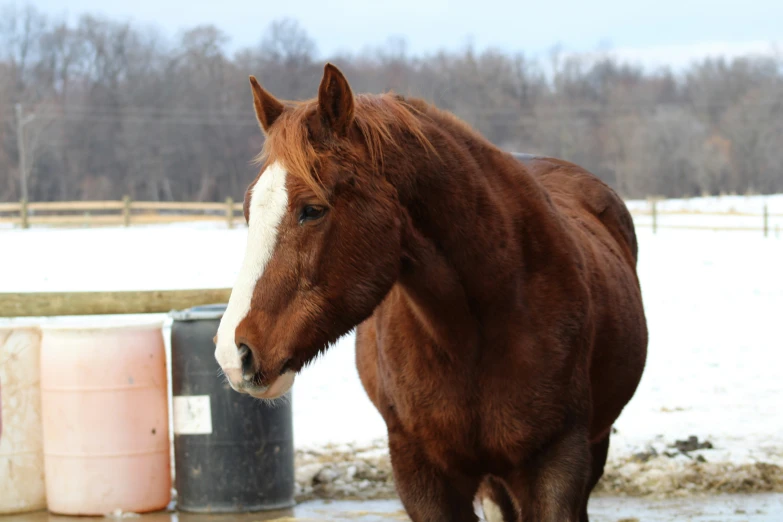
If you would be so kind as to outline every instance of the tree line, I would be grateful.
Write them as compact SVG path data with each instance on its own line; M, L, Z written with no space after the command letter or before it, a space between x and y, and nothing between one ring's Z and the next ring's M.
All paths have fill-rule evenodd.
M261 33L257 45L229 53L227 35L214 25L195 26L172 38L153 28L85 14L71 23L47 15L32 7L0 7L0 202L21 199L24 176L30 201L131 198L146 200L213 201L240 197L256 172L251 162L263 142L253 112L247 76L254 73L268 90L284 99L314 97L326 58L341 67L357 92L393 91L421 97L460 116L503 149L554 155L584 165L629 199L648 196L683 197L709 194L783 192L783 59L775 56L702 60L677 73L670 70L649 71L608 57L587 59L554 51L544 59L493 50L478 52L471 48L413 57L400 39L363 53L319 57L316 44L294 19L272 20Z

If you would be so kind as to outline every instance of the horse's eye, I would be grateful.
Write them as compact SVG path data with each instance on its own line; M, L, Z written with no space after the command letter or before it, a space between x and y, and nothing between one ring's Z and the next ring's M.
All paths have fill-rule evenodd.
M326 209L323 207L307 205L302 209L301 214L299 219L299 223L301 224L307 221L317 220L322 217L325 213Z

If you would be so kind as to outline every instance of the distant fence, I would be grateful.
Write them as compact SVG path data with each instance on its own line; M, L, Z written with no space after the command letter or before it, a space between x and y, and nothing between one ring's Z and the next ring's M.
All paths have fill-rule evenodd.
M699 230L712 231L736 231L759 232L768 237L773 234L779 238L783 222L783 214L769 212L768 206L764 205L760 211L756 212L729 210L716 211L687 209L660 209L663 199L650 199L645 208L632 207L630 210L637 228L652 228L653 234L662 229Z
M208 221L226 223L230 229L238 222L245 222L242 218L243 205L228 198L223 203L207 202L163 202L133 201L128 196L120 201L36 202L0 203L0 224L8 224L25 228L36 225L64 227L130 226L134 224L167 224L179 222Z
M0 224L28 228L34 225L57 227L85 227L166 224L181 222L223 222L231 229L237 224L244 224L242 203L228 198L223 203L207 202L163 202L133 201L128 197L118 201L45 202L0 203ZM661 208L661 200L651 199L644 208L632 207L631 212L638 228L651 228L654 233L661 229L761 232L766 237L774 234L779 237L783 223L783 214L770 213L765 205L760 212L677 210Z

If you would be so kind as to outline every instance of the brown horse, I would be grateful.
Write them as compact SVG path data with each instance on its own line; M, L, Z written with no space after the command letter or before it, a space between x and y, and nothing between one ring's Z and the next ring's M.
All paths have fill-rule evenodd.
M636 390L646 361L647 327L636 270L637 243L632 219L620 198L600 180L576 165L550 157L514 156L499 149L455 117L422 101L395 95L355 95L339 69L327 63L316 99L302 102L280 102L250 77L257 119L266 137L259 174L247 190L244 211L249 226L246 255L216 338L216 357L234 390L267 399L278 397L291 387L296 373L345 333L357 326L356 358L363 386L385 421L396 486L407 513L415 521L477 521L473 503L480 496L488 520L587 521L587 498L603 472L612 425Z

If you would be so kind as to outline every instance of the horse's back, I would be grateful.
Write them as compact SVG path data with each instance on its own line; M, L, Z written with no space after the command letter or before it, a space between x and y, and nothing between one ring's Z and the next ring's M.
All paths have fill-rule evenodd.
M625 247L635 267L638 253L638 245L632 217L625 204L615 191L586 169L567 161L551 157L520 153L511 153L515 158L522 163L531 174L535 176L544 187L557 207L568 216L577 220L584 219L584 214L588 213L598 219L619 246Z

